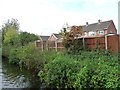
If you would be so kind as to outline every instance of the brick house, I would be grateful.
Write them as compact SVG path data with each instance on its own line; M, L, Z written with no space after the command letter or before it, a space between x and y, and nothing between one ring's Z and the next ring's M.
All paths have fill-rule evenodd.
M44 50L48 50L48 38L51 36L41 36L40 35L39 40L35 41L36 46L43 51Z
M48 48L51 49L55 49L56 51L64 48L62 44L62 38L60 34L56 34L54 32L48 39Z
M84 41L85 43L84 38L99 37L104 36L110 34L117 34L117 30L115 26L113 21L112 20L104 21L98 20L98 22L96 23L88 24L88 22L86 22L86 25L78 26L72 26L67 29L70 30L74 33L74 31L78 30L80 27L82 30L82 36L77 35L79 39L80 38L83 38L83 43ZM64 46L62 44L62 36L60 34L56 34L54 33L50 36L40 36L40 39L36 41L36 46L40 48L42 51L45 50L55 49L56 51L59 50L63 50Z
M114 24L113 20L103 21L103 22L100 20L99 19L97 23L90 24L89 25L87 21L85 26L84 24L82 27L84 34L82 37L94 37L99 36L97 37L102 36L103 36L107 34L117 34L117 30Z

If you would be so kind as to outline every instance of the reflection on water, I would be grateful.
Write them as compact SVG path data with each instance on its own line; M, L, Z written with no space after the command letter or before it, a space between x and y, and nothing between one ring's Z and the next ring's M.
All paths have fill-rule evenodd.
M39 78L37 77L33 74L31 73L33 72L29 73L31 72L24 69L20 70L20 68L19 67L14 65L10 65L8 62L8 60L4 59L2 61L2 88L30 88L28 89L33 88L37 88L38 90L41 89L41 84ZM0 73L1 75L1 71Z

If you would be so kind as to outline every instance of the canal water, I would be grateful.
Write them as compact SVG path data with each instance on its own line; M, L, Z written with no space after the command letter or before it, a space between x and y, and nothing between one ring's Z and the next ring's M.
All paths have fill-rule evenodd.
M0 87L1 87L4 89L2 90L7 89L13 89L11 90L18 88L16 89L24 90L22 89L29 90L43 90L44 88L40 81L40 79L31 72L27 70L22 68L21 70L18 66L9 64L7 59L3 58L5 59L0 60L0 79L2 83L2 85L0 82Z

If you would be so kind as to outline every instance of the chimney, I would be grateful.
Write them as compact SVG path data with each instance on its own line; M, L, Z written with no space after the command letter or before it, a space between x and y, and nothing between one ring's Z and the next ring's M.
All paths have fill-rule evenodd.
M101 22L100 18L98 21L98 24L102 23Z
M86 22L86 26L88 26L88 22Z

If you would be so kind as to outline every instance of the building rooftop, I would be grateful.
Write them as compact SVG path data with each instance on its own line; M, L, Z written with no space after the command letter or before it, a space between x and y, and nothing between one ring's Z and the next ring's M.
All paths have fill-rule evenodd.
M50 36L40 36L43 41L47 41L49 37Z
M103 22L99 20L98 21L97 23L90 24L89 25L87 21L85 26L84 24L82 27L83 27L83 31L89 32L90 31L94 31L98 30L98 31L107 29L109 26L111 22L114 22L111 20L107 21L103 21Z

